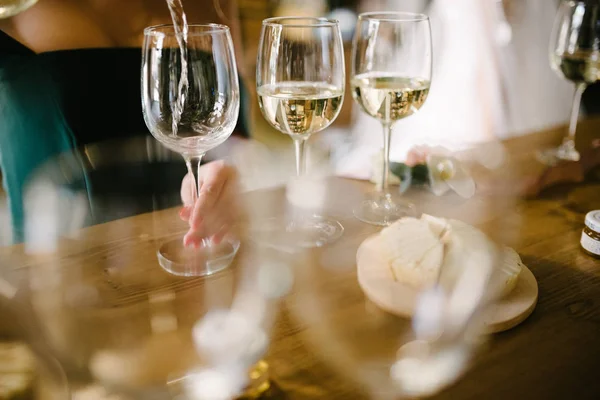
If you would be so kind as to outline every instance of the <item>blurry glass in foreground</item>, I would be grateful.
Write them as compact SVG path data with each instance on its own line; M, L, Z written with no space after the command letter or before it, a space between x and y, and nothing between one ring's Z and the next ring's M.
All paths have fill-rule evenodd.
M37 3L38 0L0 0L0 19L4 18L8 18L13 16L27 9Z
M101 200L98 192L93 198L88 195L95 174L81 167L83 158L101 152L110 157L120 147L96 147L85 154L65 154L45 164L28 185L25 198L26 233L24 244L3 248L0 254L0 295L2 308L0 320L22 325L26 333L18 337L58 362L65 374L74 399L187 399L202 400L233 399L240 395L257 396L269 389L268 366L262 359L270 343L270 330L277 301L290 281L285 262L265 253L242 235L243 249L232 267L207 277L177 277L163 270L156 259L156 252L164 240L179 236L189 227L179 217L177 208L147 210L143 213L98 224L91 210L101 211L92 204ZM116 184L110 188L111 207L136 210L136 203L145 203L147 194L143 193L138 198L125 196ZM124 176L141 162L130 157L117 160ZM272 199L262 198L251 207L273 210ZM244 213L251 222L254 218L253 211ZM268 273L269 268L285 273ZM150 156L145 165L150 165L154 158ZM157 174L167 181L172 177ZM4 304L11 313L4 312Z
M294 143L296 160L296 180L301 180L305 174L306 164L306 143L311 136L329 127L337 117L342 107L345 85L344 49L338 21L321 18L285 17L264 20L262 30L257 63L257 91L261 111L267 122L283 134L290 136ZM275 218L261 229L261 235L265 235L267 241L293 247L300 244L306 247L318 247L335 241L342 236L344 228L336 219L306 212L301 215L292 216L290 222L284 218Z
M422 14L386 12L382 13L364 13L359 16L353 47L352 95L363 111L381 122L383 129L383 162L381 183L374 198L363 202L355 211L356 218L371 224L385 226L402 217L415 215L414 204L398 198L400 193L391 191L389 187L390 144L393 125L398 121L414 114L423 106L429 93L432 68L431 30L428 17Z
M29 330L14 314L7 300L12 297L10 288L0 273L0 399L7 400L64 400L70 398L69 387L63 370L57 360L47 353L46 349L37 342L25 340Z
M69 154L45 165L28 187L26 195L26 242L0 250L0 296L27 333L22 339L61 365L74 398L164 399L231 400L241 395L256 396L269 389L269 370L303 383L306 365L320 365L299 357L320 357L349 383L356 384L375 400L435 394L461 377L485 337L485 307L498 297L498 282L503 283L499 247L517 225L511 215L511 192L485 193L513 174L506 164L494 171L481 168L473 176L482 190L466 201L449 194L439 198L424 190L407 191L407 196L432 217L414 218L379 234L379 228L354 219L351 206L363 196L361 183L322 175L281 187L283 173L264 182L280 166L261 151L254 150L231 158L236 166L252 165L252 169L240 170L247 187L259 189L239 194L245 215L240 225L259 226L267 215L283 214L288 201L294 204L309 199L319 213L335 213L346 224L346 235L329 246L308 249L299 244L285 251L261 246L241 233L242 247L231 268L207 277L179 277L166 272L159 266L155 255L163 240L181 235L188 225L179 219L176 208L159 209L94 225L89 199L78 156ZM417 262L430 247L434 250L434 283L415 290L399 288L392 278L381 282L368 271L391 273L388 262L395 259L394 271L429 270ZM301 326L301 336L294 328L272 331L280 302L285 302L286 317ZM385 312L384 305L409 307L409 314ZM111 204L121 208L146 199L123 198ZM311 370L311 377L325 387L327 376ZM372 284L390 302L377 304ZM268 365L262 360L270 346L275 347ZM486 150L476 147L470 157L481 156ZM293 350L310 345L312 351L302 353ZM120 158L126 172L131 158ZM423 237L425 223L431 235ZM415 225L420 231L404 230ZM0 310L1 322L7 314Z
M600 18L600 5L597 1L570 0L561 2L556 18L554 29L550 45L550 64L559 75L575 84L575 91L567 136L563 139L563 143L558 148L546 150L538 154L538 159L545 164L554 165L562 160L573 161L579 161L580 155L575 146L575 138L582 96L587 86L600 80L600 30L598 26Z
M490 148L502 147L495 142L488 148L476 147L461 155L455 155L451 162L467 166L480 189L466 201L448 193L438 197L426 190L410 190L405 193L408 199L417 203L424 214L418 218L404 217L382 230L377 227L344 220L346 231L343 239L327 247L303 253L297 259L295 290L285 300L292 319L303 328L303 336L310 347L310 352L336 370L343 378L365 392L355 397L377 399L422 398L438 393L463 376L491 329L491 315L506 306L503 288L515 285L514 262L505 263L508 254L515 255L503 245L513 245L515 221L512 217L514 193L498 190L503 180L513 176L511 168L505 164L492 171L477 163L480 156L490 154ZM352 216L351 204L363 196L350 181L340 180L330 184L331 190L349 206L343 210ZM517 289L514 293L518 303L522 292Z
M142 67L142 102L145 122L152 135L164 146L180 154L184 158L189 175L194 177L194 198L200 195L199 173L201 161L206 152L220 145L232 134L238 118L240 99L238 78L232 39L228 27L214 24L187 26L186 51L181 50L174 26L167 25L145 28ZM173 239L165 243L157 253L161 266L173 274L199 276L209 275L228 267L239 248L239 241L230 235L218 243L206 237L199 248L185 246L183 237Z

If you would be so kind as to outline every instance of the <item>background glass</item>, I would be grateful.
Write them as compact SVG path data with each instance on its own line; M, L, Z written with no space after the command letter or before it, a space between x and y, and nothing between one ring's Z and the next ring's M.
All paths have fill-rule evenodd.
M582 96L587 86L600 80L600 31L599 24L600 3L593 1L562 1L556 16L555 24L550 45L550 62L552 67L559 75L575 84L575 91L573 99L568 134L558 148L546 150L537 154L540 161L548 165L553 165L562 160L578 161L580 156L575 147L575 138Z
M342 39L337 21L321 18L286 17L266 19L263 23L257 63L257 89L260 107L264 117L271 126L292 138L295 148L297 178L305 173L305 149L307 140L314 134L319 132L331 125L340 112L343 100L345 84L344 53ZM277 221L267 229L276 233L271 236L281 238L295 244L302 242L305 247L320 246L338 239L343 233L343 226L335 219L314 215L302 215L302 218L294 217L291 223L284 221Z
M145 32L142 66L142 102L145 122L153 136L166 147L182 155L186 163L189 174L195 177L196 195L200 190L198 176L201 160L206 152L224 142L232 133L237 122L240 100L238 77L232 40L228 26L208 24L204 25L190 25L187 38L187 59L188 87L179 122L173 123L173 109L178 97L181 74L181 53L173 25L165 25L147 28ZM229 238L217 245L205 239L200 249L187 249L181 237L165 243L157 253L162 267L178 275L208 275L227 267L238 249L239 241Z
M383 175L374 199L364 201L355 211L355 216L365 222L377 225L387 225L404 216L415 214L414 205L399 199L388 188L390 142L393 125L398 121L415 113L423 106L429 92L432 70L432 49L430 24L427 15L408 13L384 12L382 13L364 13L359 16L353 47L352 84L352 95L364 112L380 121L383 127Z

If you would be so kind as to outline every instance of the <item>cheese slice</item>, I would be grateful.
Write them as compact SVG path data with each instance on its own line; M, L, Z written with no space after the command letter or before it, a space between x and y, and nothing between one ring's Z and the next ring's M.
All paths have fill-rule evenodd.
M513 249L509 247L504 247L502 251L502 263L499 270L500 292L501 296L505 297L514 290L517 285L518 280L524 265L518 253Z
M435 220L429 221L423 219L409 218L403 218L383 230L380 234L380 238L383 242L384 256L388 261L392 272L396 281L407 284L416 288L421 288L431 286L437 282L444 255L444 245L441 235L445 230L443 222Z
M506 247L500 249L480 230L464 222L457 220L440 218L424 214L420 219L412 218L403 218L381 231L379 238L384 253L383 257L387 260L395 280L420 290L438 284L451 291L468 266L473 267L487 268L484 272L493 277L491 293L506 296L515 288L523 266L519 256L513 249Z

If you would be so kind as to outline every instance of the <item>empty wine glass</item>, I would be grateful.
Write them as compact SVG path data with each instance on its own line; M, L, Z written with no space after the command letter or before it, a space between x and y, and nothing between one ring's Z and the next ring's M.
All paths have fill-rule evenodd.
M341 109L344 95L345 75L343 42L337 21L323 18L285 17L265 19L263 25L257 63L257 86L260 108L267 122L282 133L290 136L295 144L296 167L297 178L305 173L305 149L307 140L314 134L330 126L337 117ZM263 229L270 230L271 239L305 247L321 246L336 240L343 234L343 227L339 222L331 218L315 215L294 216L291 222L278 220Z
M181 57L182 52L173 25L164 25L146 28L142 64L142 102L145 121L151 133L161 144L183 156L189 174L195 177L196 195L201 191L198 176L201 161L204 154L222 143L232 134L238 118L240 97L235 57L229 27L222 25L209 24L205 25L190 25L187 32L187 57ZM159 264L169 272L179 275L209 275L227 267L237 252L239 241L229 237L218 245L205 238L201 247L197 249L186 248L181 237L164 243L158 252Z
M383 174L374 199L364 201L354 212L356 217L365 222L376 225L387 225L404 216L412 216L415 212L414 205L397 198L399 192L393 194L388 187L390 145L392 128L396 122L414 114L423 106L429 92L432 70L432 52L431 33L429 19L427 15L401 12L363 13L358 19L353 48L352 78L351 82L353 98L368 115L380 121L383 127Z
M581 157L575 146L575 137L582 95L587 86L600 80L600 31L598 27L600 8L599 2L581 1L563 1L558 9L550 46L550 63L553 69L562 77L574 83L575 88L569 125L568 133L559 147L543 151L537 154L537 158L546 165L554 165L561 160L578 161Z

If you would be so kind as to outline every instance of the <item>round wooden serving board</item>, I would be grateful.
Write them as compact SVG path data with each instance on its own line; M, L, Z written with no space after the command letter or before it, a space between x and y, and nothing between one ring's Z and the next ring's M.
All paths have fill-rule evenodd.
M357 253L357 270L358 282L367 297L378 306L389 313L405 317L411 317L416 304L417 290L408 285L395 281L387 262L383 257L384 252L380 249L380 241L376 240L377 234L366 239L359 247ZM485 323L488 333L494 333L504 331L512 328L524 321L533 311L537 303L538 293L537 281L529 269L524 267L519 277L517 285L511 293L494 304L486 311Z

